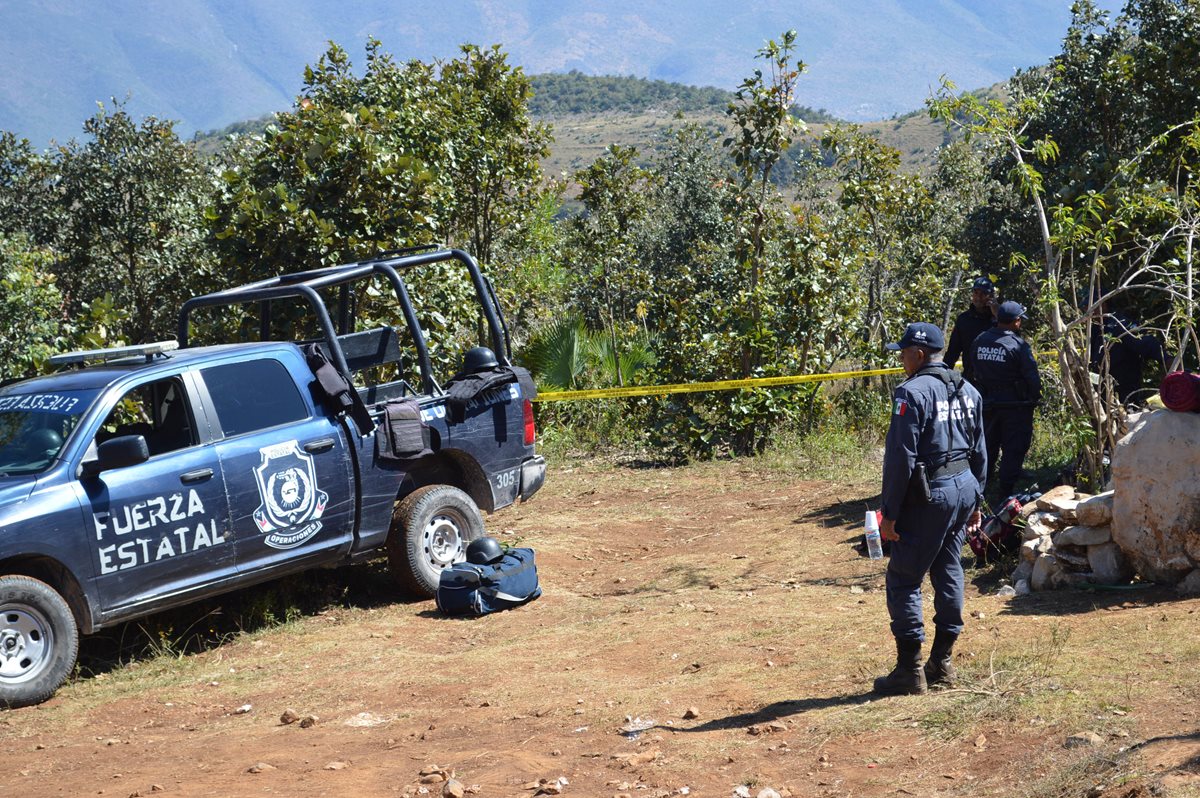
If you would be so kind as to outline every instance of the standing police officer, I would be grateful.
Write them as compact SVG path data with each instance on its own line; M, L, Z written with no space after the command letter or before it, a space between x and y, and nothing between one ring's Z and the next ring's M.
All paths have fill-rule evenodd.
M1032 442L1034 411L1041 398L1040 376L1031 348L1019 335L1026 308L1014 301L1005 301L998 307L996 328L980 334L968 349L964 369L970 368L974 375L973 382L983 397L983 413L989 469L998 468L998 499L1002 500L1012 494L1026 455Z
M964 355L976 337L994 326L996 319L995 286L988 276L981 276L975 279L971 290L969 307L956 318L945 353L944 361L951 369L955 368L960 357ZM964 363L963 376L970 381L974 375L969 372Z
M881 536L893 542L886 577L887 604L898 657L893 672L874 681L874 692L887 695L924 693L928 684L951 684L955 675L951 659L952 648L963 627L964 584L960 553L967 530L979 527L979 507L987 468L979 393L941 360L943 332L930 323L909 324L901 340L886 347L898 352L908 379L895 389L893 411L885 445L883 476ZM928 662L921 668L921 648L925 635L920 587L927 572L934 589L935 635Z

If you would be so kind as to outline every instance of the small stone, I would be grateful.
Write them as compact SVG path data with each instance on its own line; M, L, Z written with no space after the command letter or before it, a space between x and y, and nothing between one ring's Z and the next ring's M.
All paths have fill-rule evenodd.
M160 784L151 784L151 792L161 792L166 789Z
M448 780L448 775L442 771L435 771L420 776L419 781L423 784L440 784Z
M258 762L247 769L247 772L256 774L259 773L276 770L277 768L265 762Z
M1101 745L1104 739L1094 732L1087 731L1070 735L1064 742L1065 748L1093 747Z
M1076 513L1079 523L1091 526L1104 526L1112 522L1113 492L1108 491L1081 502L1076 509Z
M1134 569L1119 546L1111 541L1102 544L1089 546L1087 550L1087 557L1089 565L1094 577L1094 581L1101 584L1126 584L1131 580L1134 574Z
M1061 569L1055 556L1047 553L1040 553L1034 563L1034 570L1031 581L1032 590L1039 592L1053 588L1056 576L1061 573Z
M1095 526L1073 525L1065 528L1055 535L1054 540L1056 546L1063 546L1068 545L1085 546L1099 545L1111 541L1111 532L1109 526Z
M284 725L288 725L296 722L300 720L300 715L292 709L288 708L280 715L280 723Z
M780 794L771 787L767 787L759 791L756 798L780 798Z
M456 779L451 778L444 783L442 790L442 794L443 798L464 798L466 791L464 785Z
M699 709L693 706L689 706L684 712L682 716L683 719L695 719L699 717Z
M865 592L863 588L857 585L854 585L849 588L851 594L862 594Z
M1032 574L1033 568L1033 564L1032 560L1022 560L1014 570L1010 577L1014 585L1021 580L1029 580Z
M1024 596L1028 595L1032 592L1029 580L1027 579L1021 579L1016 581L1015 588L1015 594L1018 596Z
M346 769L349 765L349 763L345 761L332 761L325 765L323 769L334 771Z
M305 729L313 727L319 720L318 716L314 715L308 715L301 719L299 723L300 727Z
M247 703L247 704L242 705L235 710L233 714L246 714L252 711L252 704Z
M750 788L746 785L739 785L734 789L733 794L738 798L751 798L752 794Z
M1016 590L1012 585L1004 585L996 592L995 596L1002 598L1009 598L1017 595Z
M1034 503L1039 510L1051 510L1055 501L1060 500L1067 500L1074 501L1075 495L1075 491L1074 487L1067 485L1061 485L1055 487L1044 493Z

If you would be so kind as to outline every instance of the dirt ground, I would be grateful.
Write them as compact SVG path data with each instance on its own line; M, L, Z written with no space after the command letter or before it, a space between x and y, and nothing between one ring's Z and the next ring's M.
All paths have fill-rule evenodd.
M0 714L0 740L12 793L27 796L309 796L442 795L440 769L478 796L761 795L768 787L785 796L1200 796L1200 706L1195 685L1200 643L1194 633L1198 602L1156 587L998 598L998 570L968 572L969 625L957 652L963 688L915 697L873 699L870 679L891 667L883 589L883 564L859 557L851 547L878 487L802 481L750 462L727 462L680 469L646 469L600 464L553 465L546 486L533 501L487 519L502 541L535 547L545 596L525 607L475 620L442 619L431 603L397 601L380 563L343 568L330 576L360 586L351 600L305 618L213 643L197 654L145 656L73 680L45 705ZM1071 748L1066 738L1087 731L1092 743ZM281 723L287 709L316 723Z

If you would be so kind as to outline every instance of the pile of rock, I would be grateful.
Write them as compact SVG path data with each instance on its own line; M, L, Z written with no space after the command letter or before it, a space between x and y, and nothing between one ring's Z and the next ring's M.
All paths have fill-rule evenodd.
M1070 486L1058 486L1022 508L1020 516L1024 523L1020 562L1012 577L1017 594L1085 584L1126 584L1133 578L1134 570L1118 545L1114 543L1111 530L1113 501L1113 491L1094 496L1078 492Z

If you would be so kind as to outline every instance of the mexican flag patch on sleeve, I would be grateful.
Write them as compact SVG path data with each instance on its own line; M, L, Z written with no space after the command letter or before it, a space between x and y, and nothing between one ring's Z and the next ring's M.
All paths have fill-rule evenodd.
M906 400L898 398L894 400L893 414L903 416L906 412L908 406Z

